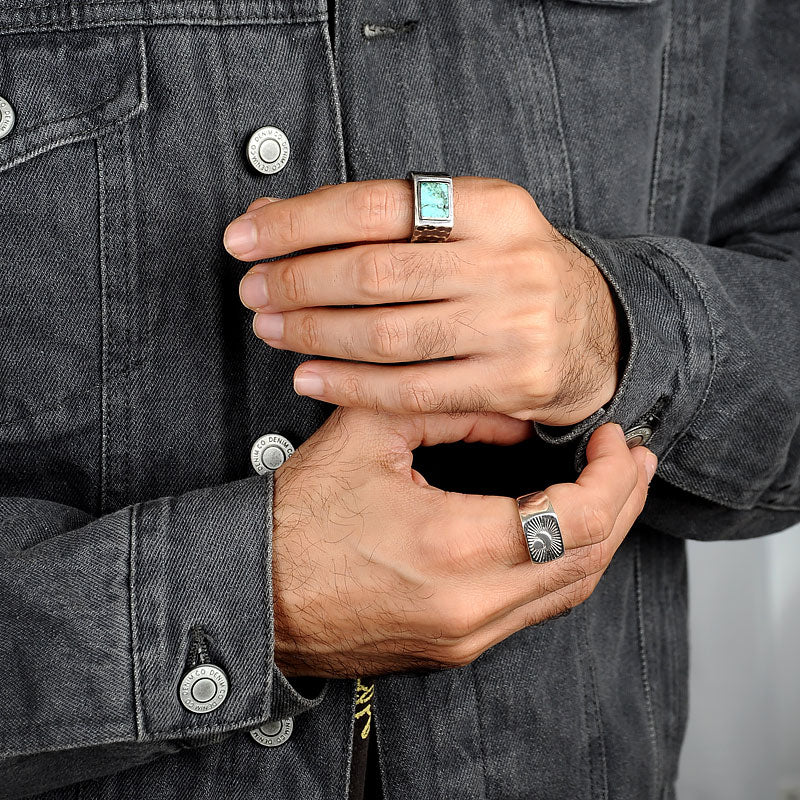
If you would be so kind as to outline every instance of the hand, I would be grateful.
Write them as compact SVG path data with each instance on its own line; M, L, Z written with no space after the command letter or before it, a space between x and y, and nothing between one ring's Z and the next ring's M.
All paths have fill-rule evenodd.
M295 391L335 404L414 413L487 410L554 425L569 425L587 417L610 400L616 390L619 353L617 319L610 289L594 263L549 224L525 189L502 180L466 177L454 179L455 226L448 243L408 243L412 225L412 193L407 181L371 181L323 187L308 194L279 201L262 198L226 230L225 245L236 257L253 261L336 244L350 244L344 248L301 254L254 266L242 280L241 300L255 311L254 332L272 346L340 360L305 362L295 373Z
M391 415L365 410L339 409L275 474L273 573L275 660L285 674L342 677L463 665L514 632L571 608L589 596L641 509L657 459L642 446L629 452L619 425L604 425L594 433L587 447L588 465L574 484L553 485L546 490L560 520L566 552L559 560L535 565L529 558L515 501L506 497L462 495L433 488L412 467L412 451L416 446L463 440L510 444L529 436L530 425L502 415Z

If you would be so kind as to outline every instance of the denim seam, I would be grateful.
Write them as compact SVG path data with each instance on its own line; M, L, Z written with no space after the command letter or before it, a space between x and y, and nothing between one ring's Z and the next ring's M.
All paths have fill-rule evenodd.
M334 53L328 25L323 26L322 36L325 44L326 60L328 68L327 75L330 92L330 99L334 121L334 125L337 141L337 164L340 183L347 183L346 155L345 148L342 111L339 84Z
M670 13L668 29L662 57L662 69L656 139L654 152L650 196L648 207L648 218L647 229L649 233L653 233L655 229L655 222L659 184L661 177L661 172L665 131L666 109L669 94L670 76L670 61L672 44L673 12L673 5L670 1Z
M640 670L647 714L648 733L652 745L656 784L661 785L661 768L654 708L652 694L652 688L650 683L645 630L643 599L641 556L641 548L640 541L637 537L635 541L634 563L635 597L636 605L637 635L639 648Z
M136 507L132 507L130 514L130 548L129 581L130 627L132 662L132 684L135 714L135 733L137 742L143 740L145 733L145 724L142 689L138 615L139 611L138 606L136 558L138 543L137 535L138 531Z
M553 60L546 16L543 3L539 2L537 6L537 13L540 19L542 34L544 59L551 79L552 100L555 114L559 143L565 175L564 180L567 195L569 222L570 226L576 225L572 167L566 142L557 77Z
M355 717L358 694L357 687L358 685L357 680L351 680L352 686L352 700L350 706L349 744L345 749L345 764L344 775L345 783L343 797L349 797L350 793L352 772L353 741L355 729ZM370 723L374 722L374 718Z
M536 170L532 169L534 160L531 154L531 145L534 140L534 134L529 127L529 115L520 112L517 121L524 133L521 145L521 150L524 155L525 170L528 178L527 183L532 186ZM547 118L546 110L541 96L540 83L537 79L536 70L532 57L524 46L520 49L532 84L530 94L530 98L535 107L541 122ZM550 200L554 206L558 207L558 200L556 188L553 184L557 173L553 166L553 158L550 148L545 148L544 155L548 161ZM527 8L520 7L518 34L523 45L527 43L532 38L529 34L531 27L529 20L529 12ZM519 110L525 109L525 96L519 81L514 81L514 86L516 93ZM540 30L536 40L543 38L544 32ZM539 28L541 28L541 19L539 19ZM538 5L542 0L537 0Z
M488 779L487 768L487 762L488 760L486 750L483 723L483 716L480 712L479 703L479 696L473 666L470 662L465 668L469 673L474 699L474 707L476 711L476 732L481 758L481 771L483 778L483 795L484 799L489 797L488 788L492 785Z
M260 482L263 489L262 499L263 505L260 516L263 522L263 543L261 565L261 575L263 587L262 598L263 608L262 612L265 649L267 650L263 659L262 672L262 686L266 688L263 693L261 714L267 717L270 713L272 702L272 676L274 665L274 648L275 642L272 579L271 567L273 550L272 539L274 528L274 516L273 512L274 494L274 477L268 475Z
M0 28L0 36L59 31L63 32L99 28L137 26L145 27L165 25L210 26L304 24L324 21L324 15L315 15L307 17L300 17L293 19L284 19L248 16L238 17L233 16L217 17L166 17L162 18L139 16L109 20L63 24L54 22L41 25L31 25L14 28L12 27Z
M585 603L579 607L581 612L578 616L577 626L581 631L585 646L583 653L579 648L579 652L587 674L591 698L585 698L588 706L590 701L595 711L599 750L601 773L599 786L595 787L596 774L592 771L592 785L593 790L597 789L599 800L608 800L608 768L602 717L597 690L596 672L594 660L594 652L591 648L586 617L588 613Z
M13 168L33 158L62 146L100 137L106 133L126 124L148 108L148 99L146 91L147 68L144 51L143 34L140 34L139 46L140 58L140 65L138 77L139 101L137 105L121 117L117 118L106 124L73 134L73 135L50 141L39 147L21 154L8 161L0 163L0 173Z
M99 510L101 516L105 512L107 499L108 465L108 418L109 414L107 381L109 376L108 363L108 313L107 290L107 254L105 241L107 224L106 217L107 210L106 197L107 188L105 163L100 140L96 138L95 147L98 169L98 234L100 311L101 321L101 361L100 365L101 419L100 487Z
M672 442L662 455L663 461L691 428L699 417L710 395L716 375L718 352L718 333L714 324L710 306L707 299L707 294L704 287L696 276L691 273L677 258L655 241L649 241L652 247L675 265L684 275L695 290L705 313L705 317L710 336L709 361L708 376L704 392L694 411L679 433L674 438ZM689 356L687 352L686 356L687 360ZM691 332L687 331L687 335Z

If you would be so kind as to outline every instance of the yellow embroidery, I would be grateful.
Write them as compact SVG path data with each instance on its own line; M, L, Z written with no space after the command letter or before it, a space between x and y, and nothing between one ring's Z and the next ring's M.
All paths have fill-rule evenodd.
M360 733L362 739L368 738L370 732L372 712L371 703L375 690L374 684L364 685L359 678L356 685L356 710L354 716L356 720L366 716L366 720ZM364 706L360 710L359 706Z

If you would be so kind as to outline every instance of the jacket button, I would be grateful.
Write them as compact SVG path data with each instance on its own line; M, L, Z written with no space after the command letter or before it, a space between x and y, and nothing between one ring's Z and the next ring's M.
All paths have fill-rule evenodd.
M653 434L652 428L646 425L638 425L625 432L625 436L626 442L629 448L647 444L651 438Z
M189 711L199 714L209 713L222 705L227 696L229 687L227 675L222 669L212 664L201 664L185 674L182 678L179 689L179 697L182 704Z
M15 123L15 113L13 108L7 100L0 95L0 139L4 138L13 130Z
M285 167L290 155L290 145L287 137L279 128L268 126L256 130L251 136L247 145L247 155L252 166L261 173L272 174L279 172Z
M260 745L266 747L276 747L282 745L289 740L293 730L293 719L291 717L280 720L266 723L258 728L250 731L251 737Z
M258 439L251 448L251 464L258 475L263 475L276 471L294 452L294 448L288 439L278 434L266 434Z

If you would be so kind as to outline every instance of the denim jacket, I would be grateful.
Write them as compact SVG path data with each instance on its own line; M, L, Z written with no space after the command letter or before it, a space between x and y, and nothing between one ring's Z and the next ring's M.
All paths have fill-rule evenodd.
M380 677L373 711L386 799L671 798L688 704L684 538L719 539L767 534L800 520L800 58L800 5L778 0L340 0L330 20L324 0L0 0L0 93L16 116L0 147L0 798L64 800L346 798L356 682L289 682L274 665L271 575L272 481L251 471L250 446L262 433L279 432L298 446L317 429L331 408L292 392L290 376L301 357L256 341L236 290L245 269L221 249L222 229L256 197L297 195L325 183L402 176L410 169L504 177L527 188L548 218L593 258L615 291L629 346L619 389L607 407L570 429L539 428L539 436L509 450L463 444L420 454L424 475L444 487L515 495L575 476L589 432L604 421L650 426L660 465L646 509L591 598L570 615L522 630L462 669ZM229 677L228 698L210 714L193 714L178 701L194 629L207 632L209 656ZM245 153L248 136L265 124L281 128L292 146L285 168L270 176L252 170ZM267 721L293 717L293 735L279 747L261 748L247 732Z

